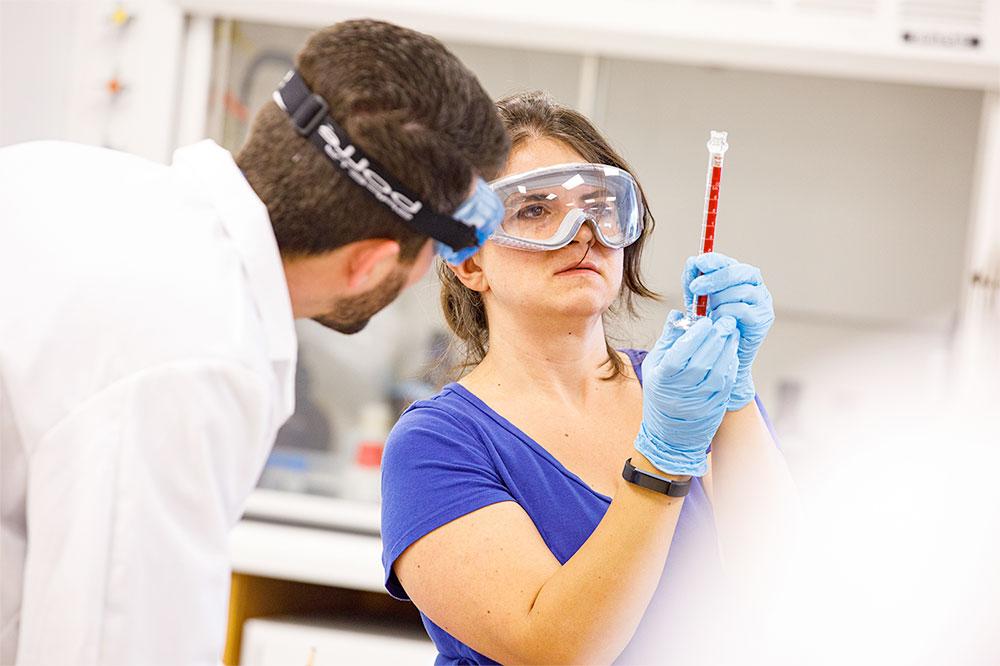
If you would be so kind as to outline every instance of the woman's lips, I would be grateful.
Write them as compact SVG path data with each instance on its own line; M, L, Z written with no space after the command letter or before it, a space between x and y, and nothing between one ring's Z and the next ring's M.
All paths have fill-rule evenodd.
M577 263L569 266L557 272L557 274L566 274L582 272L591 272L599 275L601 274L596 265L588 261Z

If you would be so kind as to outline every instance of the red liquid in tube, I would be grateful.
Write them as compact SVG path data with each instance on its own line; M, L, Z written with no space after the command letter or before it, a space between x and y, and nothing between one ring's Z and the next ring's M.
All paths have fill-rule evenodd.
M709 153L708 173L706 179L706 188L704 218L701 245L701 253L706 253L714 251L715 236L719 196L724 154L728 150L727 137L728 132L711 131L707 146ZM708 296L698 296L695 302L695 315L700 316L706 316L708 307Z
M717 212L719 192L722 170L721 164L717 165L712 164L711 171L705 217L702 234L701 253L708 253L714 251L714 244ZM708 297L703 295L697 298L696 313L699 317L707 314Z

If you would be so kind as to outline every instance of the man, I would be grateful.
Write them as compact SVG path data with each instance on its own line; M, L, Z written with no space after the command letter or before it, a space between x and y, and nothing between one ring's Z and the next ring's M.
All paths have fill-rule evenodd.
M434 250L456 262L478 249L497 223L502 206L482 180L492 178L505 161L510 144L490 100L471 73L435 39L399 27L374 21L351 21L315 33L298 56L297 67L255 119L247 143L235 158L209 141L178 150L170 168L102 149L55 143L27 144L0 150L0 448L2 452L2 664L215 664L221 654L228 589L227 536L262 468L277 430L292 412L296 341L292 318L312 318L335 330L352 334L426 271Z

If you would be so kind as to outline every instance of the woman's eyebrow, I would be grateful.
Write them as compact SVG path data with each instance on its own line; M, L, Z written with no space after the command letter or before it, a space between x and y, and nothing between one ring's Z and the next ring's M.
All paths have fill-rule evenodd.
M508 197L505 201L506 204L520 203L550 200L554 198L551 194L541 194L537 193L531 194L514 193Z
M524 193L514 192L505 201L505 205L513 205L543 201L550 201L559 197L554 193L550 192L546 194L536 193ZM598 198L608 198L610 192L607 188L601 187L588 192L575 193L578 201L583 201L587 203L592 203Z
M593 190L587 193L578 194L578 200L582 200L586 202L591 203L598 198L607 199L609 196L609 189L602 187Z

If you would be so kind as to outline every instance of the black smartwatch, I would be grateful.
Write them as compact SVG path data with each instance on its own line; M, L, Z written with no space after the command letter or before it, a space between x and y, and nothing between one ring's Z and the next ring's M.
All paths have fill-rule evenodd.
M622 475L625 480L629 482L650 490L672 497L683 497L688 494L691 484L691 479L683 480L672 480L640 470L633 466L629 457L625 463Z

